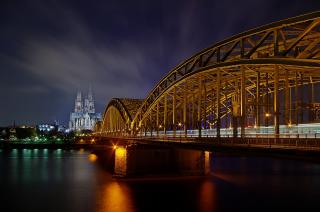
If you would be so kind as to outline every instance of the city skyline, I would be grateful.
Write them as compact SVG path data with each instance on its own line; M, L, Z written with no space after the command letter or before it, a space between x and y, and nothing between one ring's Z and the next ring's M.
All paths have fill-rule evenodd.
M69 1L68 3L56 1L48 1L44 3L40 1L25 2L11 1L3 1L1 5L1 15L0 24L2 28L0 39L0 64L2 76L0 82L1 90L1 99L0 126L11 125L15 119L17 124L34 124L48 122L56 119L66 125L73 106L73 98L78 89L85 90L90 82L96 95L97 110L102 113L111 97L120 97L145 98L158 81L174 67L203 48L237 33L278 20L317 10L320 5L318 1L259 1L231 2L205 1L198 3L192 1L151 3L147 1L141 1L136 4L128 2L122 4L115 1L91 4L84 1Z

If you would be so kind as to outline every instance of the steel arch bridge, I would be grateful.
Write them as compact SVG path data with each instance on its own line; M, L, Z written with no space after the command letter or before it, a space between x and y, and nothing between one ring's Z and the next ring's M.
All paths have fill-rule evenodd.
M174 68L162 79L157 84L144 100L120 99L112 99L105 110L102 128L100 133L104 135L131 136L191 136L202 137L207 136L220 137L224 136L243 137L249 135L260 135L271 134L276 137L296 133L317 133L320 128L320 105L317 101L320 78L320 12L312 13L283 20L259 27L239 34L217 43L197 53Z

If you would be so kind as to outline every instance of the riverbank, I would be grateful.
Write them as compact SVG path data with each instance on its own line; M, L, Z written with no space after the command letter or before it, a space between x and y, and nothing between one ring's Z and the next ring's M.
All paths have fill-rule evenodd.
M106 145L96 144L97 145L82 143L84 144L78 143L33 143L35 144L27 143L3 143L1 144L0 145L0 149L88 149L107 148L108 148L112 146L105 144Z
M289 159L294 159L320 163L320 151L317 149L304 149L284 148L268 147L241 145L222 145L217 143L199 142L189 142L183 143L171 141L170 142L158 141L154 141L139 139L132 140L130 139L118 139L114 140L110 139L103 142L99 142L94 144L90 143L20 143L4 142L0 143L0 149L78 149L93 150L106 149L113 148L115 144L119 146L124 145L131 143L136 143L141 146L157 148L182 148L200 150L213 152L218 153L228 153L228 155L250 156L259 157L273 157Z

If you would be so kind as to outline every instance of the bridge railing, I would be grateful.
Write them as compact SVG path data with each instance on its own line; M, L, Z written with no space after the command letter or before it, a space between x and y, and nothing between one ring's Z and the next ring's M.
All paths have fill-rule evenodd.
M215 145L235 146L254 147L269 148L292 149L317 150L320 150L320 136L316 138L297 137L283 137L279 136L259 137L246 136L242 137L219 137L221 138L213 137L183 137L177 136L175 137L165 136L133 136L131 137L127 136L123 137L117 136L112 137L108 136L106 137L115 139L124 138L130 140L140 140L153 142L180 143L200 144Z

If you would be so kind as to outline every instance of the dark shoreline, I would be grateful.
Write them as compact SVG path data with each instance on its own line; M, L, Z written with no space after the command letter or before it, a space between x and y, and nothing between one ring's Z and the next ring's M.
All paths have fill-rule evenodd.
M60 143L44 144L32 144L14 143L5 143L7 144L2 144L0 145L0 149L95 149L106 148L110 148L113 146L107 145L101 145L83 144L64 144Z
M179 148L200 150L207 151L211 151L214 153L227 155L232 156L239 156L262 157L272 157L284 159L290 159L306 161L311 162L320 163L320 151L315 151L296 149L284 149L270 148L248 147L231 146L209 145L176 144L175 142L171 143L155 142L151 142L147 144L144 142L138 142L139 146L142 146L156 148ZM102 144L89 144L69 143L65 144L61 143L34 144L12 143L4 143L0 144L0 149L4 150L17 149L81 149L90 150L109 149L114 147L111 142L107 142ZM126 143L122 141L117 144L122 143L122 145Z

